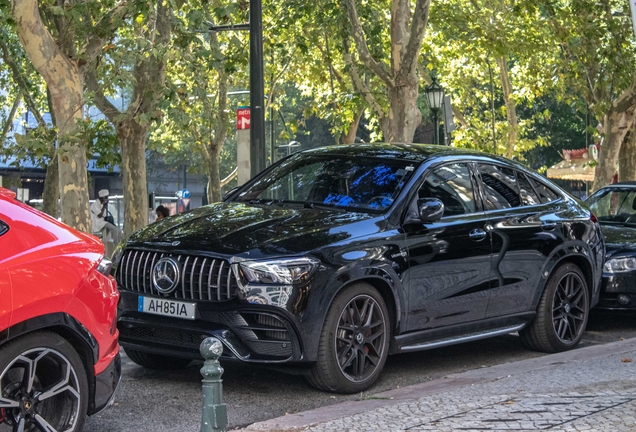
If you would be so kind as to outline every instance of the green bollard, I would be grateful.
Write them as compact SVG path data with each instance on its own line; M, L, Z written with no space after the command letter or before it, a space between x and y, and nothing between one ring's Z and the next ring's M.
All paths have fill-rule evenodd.
M208 337L200 344L200 352L205 360L204 364L200 371L203 377L203 409L200 432L225 432L228 424L226 406L223 402L222 397L222 381L221 377L224 371L218 360L223 352L223 345L216 337Z

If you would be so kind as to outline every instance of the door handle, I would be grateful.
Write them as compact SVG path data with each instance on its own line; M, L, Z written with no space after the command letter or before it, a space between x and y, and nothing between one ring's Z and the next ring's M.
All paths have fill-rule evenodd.
M469 238L474 241L481 241L485 239L487 235L486 231L482 229L473 229L469 234Z
M557 225L556 223L552 222L545 222L543 223L542 224L542 229L546 231L551 231L555 229Z

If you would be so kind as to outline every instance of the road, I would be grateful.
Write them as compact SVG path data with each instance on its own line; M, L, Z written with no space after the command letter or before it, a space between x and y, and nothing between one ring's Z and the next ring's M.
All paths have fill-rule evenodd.
M427 351L390 356L379 382L367 393L351 395L338 395L321 392L310 387L301 376L293 376L270 370L230 363L224 365L224 400L228 407L229 428L238 428L255 422L340 402L367 398L382 391L443 377L449 374L545 355L525 349L516 335L507 335L493 339ZM170 431L197 432L200 427L201 405L200 363L193 363L185 370L165 372L152 371L137 366L124 356L122 381L113 408L87 419L84 432ZM624 338L636 337L636 313L610 313L593 311L581 346L587 346L615 341Z

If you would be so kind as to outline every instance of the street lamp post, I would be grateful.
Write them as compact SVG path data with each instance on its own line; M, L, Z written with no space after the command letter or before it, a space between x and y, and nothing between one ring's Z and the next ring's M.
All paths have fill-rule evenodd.
M252 178L265 169L266 164L264 93L263 39L262 32L262 0L250 0L250 102L251 116L250 139L250 158L251 174Z
M250 105L251 115L250 138L250 169L252 178L265 168L266 164L264 92L263 40L262 31L262 0L250 0L250 22L246 24L236 24L218 26L210 25L208 31L226 31L249 30L250 34Z
M440 144L439 135L439 120L438 116L443 103L444 95L444 91L442 87L438 84L435 77L434 77L431 84L425 88L425 93L429 107L432 113L434 125L434 144Z

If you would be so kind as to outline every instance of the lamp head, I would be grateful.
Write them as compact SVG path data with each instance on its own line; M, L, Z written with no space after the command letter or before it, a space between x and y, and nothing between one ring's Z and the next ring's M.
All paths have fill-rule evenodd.
M435 77L431 84L425 88L425 93L427 100L429 106L431 110L439 110L442 105L444 97L444 90L437 82Z

